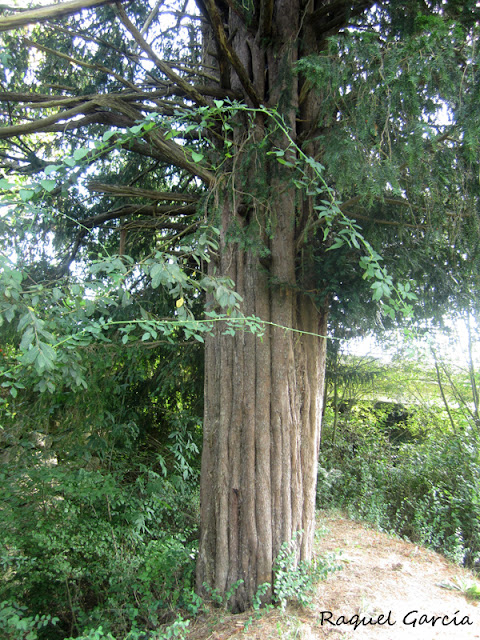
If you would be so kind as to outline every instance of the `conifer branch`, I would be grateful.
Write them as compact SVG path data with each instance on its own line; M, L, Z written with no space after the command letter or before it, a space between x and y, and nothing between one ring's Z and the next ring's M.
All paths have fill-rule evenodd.
M0 32L8 31L31 24L51 20L57 20L61 18L67 17L83 10L92 8L111 3L114 0L72 0L72 1L34 9L27 11L22 11L11 16L0 18Z
M98 105L97 100L90 100L75 107L62 111L56 113L41 119L30 122L0 128L0 139L6 139L17 136L44 131L46 127L56 123L60 120L69 119L81 114L86 114L95 109Z
M194 194L170 192L164 192L138 188L125 185L104 184L97 181L91 181L87 186L90 192L107 193L117 197L143 197L150 200L159 201L184 202L198 202L199 198Z
M134 91L138 89L135 85L124 78L107 67L99 64L94 64L83 61L56 50L50 48L40 44L28 38L24 37L22 40L25 45L36 48L38 50L63 59L74 65L103 72L113 77L119 82L130 89Z
M186 95L190 97L195 103L201 106L206 106L207 102L203 96L195 88L195 87L187 82L180 76L164 61L159 58L145 39L141 33L129 19L122 5L117 2L116 5L119 17L122 22L138 44L162 73L166 75L168 79L184 91Z
M227 37L222 23L222 19L214 0L205 0L205 7L209 17L212 28L214 32L217 43L220 50L232 66L236 73L248 96L251 100L255 108L259 108L261 101L249 77L235 50L232 47Z
M127 216L138 215L153 216L189 216L194 215L197 211L197 204L191 204L183 206L175 205L145 205L138 204L134 205L126 205L110 211L106 212L81 220L78 224L85 229L91 229L99 226L109 221L118 219Z

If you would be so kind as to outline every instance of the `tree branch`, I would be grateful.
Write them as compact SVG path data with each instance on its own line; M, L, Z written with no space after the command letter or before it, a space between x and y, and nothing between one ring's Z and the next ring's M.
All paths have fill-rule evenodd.
M100 226L106 222L126 216L137 215L147 215L152 217L157 216L189 216L194 215L197 211L197 204L190 204L185 206L159 205L128 205L85 219L79 221L78 224L85 230Z
M427 229L427 225L414 224L406 223L402 221L396 221L380 219L369 216L356 213L349 211L348 210L347 215L355 219L363 220L377 224L386 225L398 226L408 228L419 230L423 230Z
M132 90L137 90L137 86L126 80L121 76L110 69L102 65L88 63L74 58L70 56L35 42L27 38L22 38L23 42L28 46L34 47L39 50L61 58L66 60L72 64L89 69L97 70L105 73L113 77L122 84Z
M62 123L54 124L41 129L43 133L62 133L68 131L80 129L83 127L93 124L97 124L121 128L127 128L134 125L134 121L125 116L108 111L100 111L87 115L83 118L66 123ZM113 141L113 137L109 140Z
M173 140L166 140L162 133L157 129L144 134L146 138L152 142L168 161L177 166L184 169L188 172L199 177L208 184L212 184L215 178L214 174L203 167L200 164L189 161L187 156L188 150L172 141ZM104 102L112 108L135 120L142 120L142 113L132 106L120 100L110 100L106 96ZM102 97L98 97L96 101L100 101Z
M95 109L98 105L98 101L94 99L67 110L57 112L57 113L42 119L18 125L14 125L0 128L0 139L5 139L16 136L42 131L50 125L54 124L63 119L68 119L80 114L85 114Z
M324 38L337 32L348 24L352 17L356 17L370 8L375 4L381 4L373 0L358 0L352 3L350 0L336 0L322 6L310 15L309 21L315 29L318 35Z
M134 38L141 48L147 53L150 58L160 70L163 73L175 84L180 88L196 103L203 106L208 105L203 96L191 85L180 76L173 71L167 64L158 57L140 32L130 20L127 15L122 5L117 2L116 7L121 21Z
M203 0L215 35L216 40L221 51L227 59L234 69L254 106L259 107L261 102L247 73L237 54L230 44L225 32L220 14L214 0Z
M98 96L78 106L62 111L42 119L31 122L0 128L0 139L7 139L15 136L42 131L44 132L53 127L56 131L76 128L80 125L78 121L67 123L61 125L57 124L60 120L67 120L80 114L88 114L99 107L102 107L102 115L94 114L88 122L89 123L98 119L108 117L103 110L105 107L118 112L125 117L131 119L132 123L143 119L142 111L122 100L108 96ZM162 133L157 129L144 134L145 138L151 141L161 154L160 158L151 147L144 146L136 140L129 140L128 149L150 157L155 157L175 165L200 178L207 184L212 184L215 178L214 174L199 164L188 160L188 149L181 146L170 140L166 140ZM87 124L84 118L81 124Z
M162 192L151 190L138 188L125 185L116 185L106 184L95 181L92 181L86 186L90 192L107 193L117 197L143 197L152 200L157 201L188 202L193 203L199 200L198 196L193 194L170 192Z
M23 11L17 14L0 19L0 32L12 30L30 24L50 20L55 20L75 14L83 10L111 3L114 0L71 0L73 1L48 6L27 11Z

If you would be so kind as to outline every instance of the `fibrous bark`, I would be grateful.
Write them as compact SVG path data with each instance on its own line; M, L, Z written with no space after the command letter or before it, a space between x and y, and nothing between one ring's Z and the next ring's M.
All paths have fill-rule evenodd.
M246 331L229 336L220 325L206 343L204 440L201 481L201 534L196 579L201 592L206 585L224 596L233 589L229 605L238 612L249 606L259 586L267 582L271 587L264 597L269 598L275 588L273 566L281 545L298 535L298 560L311 560L313 542L317 464L323 396L326 346L326 307L319 309L305 290L312 284L308 272L299 272L297 255L299 223L311 203L293 185L287 170L283 173L277 163L242 163L238 156L232 168L232 179L220 189L218 223L222 233L219 261L210 268L233 279L244 303L243 313L270 322L262 339ZM291 71L298 57L299 37L303 12L300 0L277 0L272 15L266 2L260 25L274 36L271 41L257 39L235 12L230 10L227 22L232 36L227 47L221 25L205 36L217 44L216 60L231 62L231 48L237 53L227 81L232 90L245 93L245 101L253 107L261 100L277 107L295 138L299 135L298 112L311 115L315 105L307 100L299 105L299 78ZM260 249L246 249L242 240L232 240L233 228L248 238L249 226L267 250L268 258L263 260ZM260 142L268 126L259 113L252 138ZM266 200L259 193L255 178L257 171L264 172ZM288 143L280 132L274 145L287 149ZM255 204L242 203L242 192L253 197ZM248 146L236 140L238 149ZM205 2L207 13L213 2ZM214 24L220 23L217 9Z
M293 239L290 229L288 203L284 203L285 225L278 224L272 254L271 273L283 276L290 272L291 280L273 288L269 282L271 275L265 271L257 257L232 243L222 245L219 271L232 277L244 300L244 312L281 326L269 325L262 339L248 332L226 335L220 325L206 343L204 440L201 483L201 535L197 577L199 587L205 584L224 595L237 581L243 581L231 598L232 608L240 611L249 605L259 585L273 582L272 567L282 543L290 540L295 532L302 531L299 558L306 560L311 558L314 527L316 474L322 407L326 340L311 334L326 335L326 313L319 313L309 298L294 291L294 272ZM231 219L231 210L227 202L224 207L224 225ZM295 328L309 333L296 333Z

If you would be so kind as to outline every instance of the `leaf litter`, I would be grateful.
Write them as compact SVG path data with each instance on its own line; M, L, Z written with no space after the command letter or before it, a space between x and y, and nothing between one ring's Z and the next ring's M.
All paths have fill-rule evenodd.
M480 580L474 573L455 564L436 552L377 530L367 524L352 520L337 512L320 512L317 526L321 534L317 546L318 553L337 552L344 567L318 584L310 606L305 608L289 604L284 612L276 608L258 616L252 611L234 615L220 609L211 609L191 623L188 640L371 640L458 640L480 639L480 602L471 597L478 596Z

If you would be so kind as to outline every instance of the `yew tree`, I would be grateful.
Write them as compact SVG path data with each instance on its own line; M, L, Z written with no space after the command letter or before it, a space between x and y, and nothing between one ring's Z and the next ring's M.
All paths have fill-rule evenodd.
M16 265L47 290L87 273L88 266L130 275L121 281L133 292L146 285L163 286L172 294L172 318L205 343L205 405L201 484L201 523L196 583L229 594L233 610L248 608L260 584L270 584L266 599L272 596L274 562L282 544L296 538L299 561L311 559L315 521L315 502L329 312L344 332L397 321L402 313L429 313L461 295L465 301L477 281L479 162L478 9L474 0L391 0L151 0L111 3L78 1L18 12L2 9L0 61L0 165L5 201L0 230L6 254L16 255ZM47 371L64 343L60 334L42 336L44 360L34 330L19 346L18 362ZM5 297L4 318L13 324L17 311ZM205 314L194 320L189 310L203 299Z

